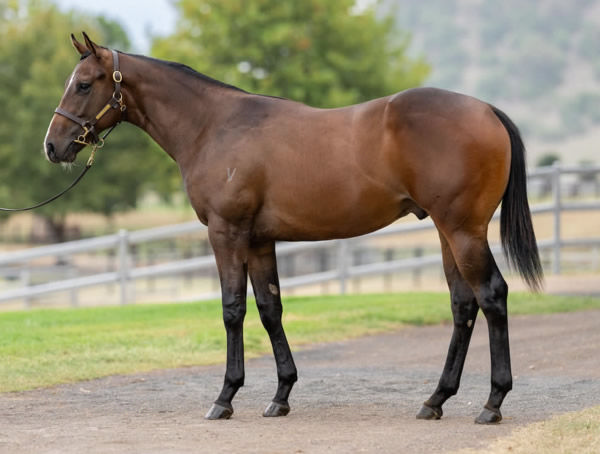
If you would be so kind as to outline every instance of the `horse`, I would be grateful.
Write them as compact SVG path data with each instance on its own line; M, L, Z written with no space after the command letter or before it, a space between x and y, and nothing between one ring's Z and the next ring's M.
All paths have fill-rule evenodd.
M282 306L276 260L276 241L312 241L353 237L375 231L411 213L420 219L430 216L438 230L453 319L453 332L439 384L417 413L418 419L441 419L443 403L457 392L478 309L482 311L488 324L491 365L491 391L475 423L492 424L502 420L500 406L512 386L507 318L507 285L492 256L487 239L488 224L501 202L501 242L510 263L534 291L541 288L543 277L526 191L525 148L517 126L500 109L470 96L433 88L415 88L344 108L317 109L289 99L253 94L213 79L182 64L119 52L97 45L84 33L84 44L71 35L71 41L80 56L49 126L43 145L47 159L54 163L74 161L79 151L87 145L100 145L99 132L126 120L144 130L178 165L187 195L199 221L208 226L208 236L215 255L221 288L223 318L227 342L226 370L222 390L204 418L227 419L233 415L232 400L245 380L243 330L249 274L261 320L272 344L278 379L277 392L262 414L267 417L286 416L290 410L288 399L298 374L282 324Z

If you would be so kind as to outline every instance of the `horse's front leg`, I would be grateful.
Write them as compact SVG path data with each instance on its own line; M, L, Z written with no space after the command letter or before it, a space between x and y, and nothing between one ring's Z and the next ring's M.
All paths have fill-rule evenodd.
M232 400L239 388L243 386L245 377L244 366L243 323L246 311L248 241L243 229L221 223L217 225L209 225L209 238L215 254L221 284L223 316L227 339L227 353L226 370L223 387L219 396L206 415L206 419L229 419L233 413Z
M263 245L251 247L249 257L249 272L261 320L270 338L277 367L278 383L277 391L273 400L265 410L263 416L270 417L287 415L290 410L288 399L292 387L297 380L297 371L282 324L282 308L275 254L275 244L271 242Z

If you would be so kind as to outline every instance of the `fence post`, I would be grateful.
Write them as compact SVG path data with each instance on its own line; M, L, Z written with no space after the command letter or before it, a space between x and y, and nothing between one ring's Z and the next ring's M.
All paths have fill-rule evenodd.
M20 274L20 283L22 287L29 287L31 283L31 272L29 263L26 263L25 267L21 269ZM24 308L28 310L31 306L31 298L26 296L24 299Z
M559 163L555 162L553 165L552 181L553 199L553 214L554 218L553 239L553 259L552 270L554 274L561 274L561 192L560 179L561 171Z
M129 269L129 256L128 231L124 229L121 229L118 234L118 244L119 266L119 273L121 304L123 305L128 303L128 291Z
M391 292L393 283L393 273L383 273L384 289L385 292ZM393 261L394 259L395 250L392 248L387 248L384 252L384 261L389 262Z
M77 307L79 304L79 292L77 288L75 288L70 291L70 301L71 307ZM78 277L78 271L75 265L70 261L67 266L69 267L67 273L68 278L71 279Z
M349 249L348 240L343 239L338 241L338 276L340 287L340 294L346 294L346 282L348 274L348 257L349 259L348 251Z

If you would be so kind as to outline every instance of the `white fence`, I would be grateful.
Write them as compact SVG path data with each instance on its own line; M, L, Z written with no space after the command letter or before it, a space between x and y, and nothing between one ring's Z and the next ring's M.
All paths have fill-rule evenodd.
M0 291L0 302L12 300L24 300L26 308L31 299L58 292L71 291L76 305L78 289L96 286L117 285L119 290L118 299L122 305L134 300L131 289L132 285L136 280L195 273L202 270L214 270L216 264L212 255L201 256L144 266L134 266L131 251L133 247L152 241L175 238L206 230L198 221L132 232L122 230L117 234L0 254L0 274L11 275L18 285ZM566 167L554 166L535 170L529 174L530 195L538 187L538 192L551 194L550 201L531 205L533 215L551 213L553 217L553 232L551 238L538 241L540 252L549 251L551 255L550 266L552 273L560 274L563 249L577 247L600 249L600 230L595 237L566 239L561 236L561 212L600 210L600 201L598 197L598 175L600 167ZM441 264L440 252L399 259L389 259L367 264L353 264L351 254L356 242L362 239L388 236L435 229L431 219L422 221L392 225L358 239L338 240L315 242L283 243L277 245L277 253L281 263L283 257L310 250L337 249L335 266L329 269L281 278L281 289L290 289L327 282L338 282L340 293L346 293L349 280L359 277L419 270ZM83 276L32 284L31 279L30 263L41 259L62 260L76 254L110 250L118 263L114 270ZM592 183L594 195L587 200L580 198L572 201L573 184L566 181L569 177ZM193 299L211 299L220 296L217 288L194 295ZM493 245L492 250L498 257L500 249L498 245Z

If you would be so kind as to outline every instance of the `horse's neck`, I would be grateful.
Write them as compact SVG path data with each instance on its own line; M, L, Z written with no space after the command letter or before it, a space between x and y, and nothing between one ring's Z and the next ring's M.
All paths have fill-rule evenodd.
M127 55L123 62L123 77L127 80L124 91L128 112L128 120L145 131L176 161L181 165L191 152L195 152L202 140L202 136L213 122L227 107L228 89L219 87L188 74L152 61Z

